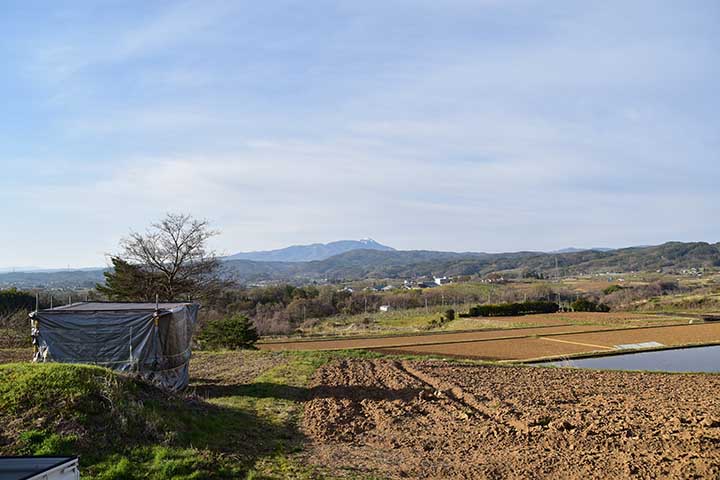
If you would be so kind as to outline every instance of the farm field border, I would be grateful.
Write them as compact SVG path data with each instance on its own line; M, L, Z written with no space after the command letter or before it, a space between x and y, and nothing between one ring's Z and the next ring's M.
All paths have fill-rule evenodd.
M510 329L479 330L459 333L455 332L445 332L446 337L466 337L485 334L491 335L486 338L461 338L452 340L440 338L435 341L400 341L393 343L377 344L378 341L389 340L414 339L427 336L415 335L409 335L360 339L350 339L340 338L318 342L285 342L273 345L269 348L265 348L268 344L258 344L261 350L273 351L314 350L322 351L345 350L362 350L367 349L456 344L480 342L498 340L507 340L536 337L540 335L555 335L579 333L590 333L601 331L618 329L617 327L601 326L567 325L543 327L526 327ZM492 336L498 334L509 333L520 330L524 333L513 335L513 334ZM337 344L329 347L323 347L322 344ZM549 329L554 329L560 331L553 331Z
M257 346L268 345L277 345L301 343L326 342L368 340L393 338L438 336L455 334L476 333L530 329L534 329L560 327L575 326L571 323L563 324L513 327L503 328L483 328L456 330L450 330L426 332L398 333L393 333L374 335L345 336L339 335L333 336L290 338L282 340L261 341L257 342Z
M685 323L674 323L666 325L634 326L586 325L569 324L532 327L526 327L444 332L435 332L431 334L417 334L345 338L341 337L318 340L305 340L265 343L257 343L258 347L263 350L277 351L286 350L311 350L310 346L316 346L315 350L336 350L390 348L435 345L440 345L529 338L540 336L555 336L633 330L655 329L686 326L691 326ZM457 337L488 334L489 338L463 338L451 340L443 340L442 336L451 337ZM413 339L434 336L439 341L427 341L417 342L407 341L403 342L402 339ZM391 343L380 345L372 345L373 341L397 339L398 343ZM338 345L327 348L322 345L332 343ZM509 335L491 336L499 332L506 333ZM513 331L518 334L521 330L524 333L513 335ZM553 329L561 331L551 331ZM566 331L562 329L571 329Z
M618 354L645 351L649 349L616 349L615 345L653 341L662 342L662 349L698 346L708 346L720 343L720 324L706 323L705 324L679 325L664 327L648 327L561 333L552 335L497 339L483 341L448 344L432 344L371 348L370 350L386 354L417 355L432 355L453 358L463 358L495 361L505 363L521 363L558 360L576 358L580 355L589 356L599 356L605 354ZM560 342L557 338L548 337L564 337ZM674 327L674 331L667 330Z
M606 357L625 355L637 353L653 352L658 351L688 349L715 346L720 346L720 340L711 342L680 344L682 345L668 345L645 348L628 350L617 350L597 351L567 355L566 356L542 357L525 360L501 360L497 363L511 365L523 365L536 366L540 363L556 361ZM716 373L707 373L711 375Z
M499 322L506 321L511 326L515 320L522 319L529 323L538 322L538 325L529 325L502 327L500 326L469 328L454 330L412 331L393 331L386 333L371 334L373 333L348 335L336 334L329 334L314 336L290 337L271 338L267 340L260 340L257 345L309 342L315 342L345 340L356 340L416 336L431 336L436 335L487 332L499 330L511 330L533 328L540 328L573 325L573 323L544 323L545 318L532 315L518 317L474 317L478 319L491 319Z
M370 333L358 334L328 334L291 337L277 337L260 340L257 345L271 345L292 343L311 342L337 341L346 340L351 341L355 340L410 337L483 332L489 332L499 330L515 330L533 328L544 328L564 326L608 326L620 328L620 325L604 325L581 318L577 319L573 317L579 312L561 312L556 314L559 318L549 318L548 314L534 315L528 315L517 317L475 317L479 319L489 319L498 322L506 321L510 325L521 320L524 325L504 327L500 326L468 328L453 330L449 329L432 331L412 331L380 333L374 334ZM613 319L616 314L634 316L639 317L636 319L657 317L658 322L662 317L668 320L662 320L663 325L643 325L634 328L649 326L686 325L684 319L693 318L702 318L701 314L697 316L683 314L675 316L671 313L641 312L616 312L609 314L602 313L598 320L602 320L607 316ZM561 319L564 323L545 323ZM625 325L632 328L634 325ZM535 321L538 325L532 325ZM587 312L580 312L581 315Z

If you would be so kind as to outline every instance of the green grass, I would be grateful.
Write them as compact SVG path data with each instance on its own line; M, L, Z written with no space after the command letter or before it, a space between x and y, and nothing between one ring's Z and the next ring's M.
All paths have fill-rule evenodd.
M82 365L24 363L0 365L0 433L13 441L0 448L1 454L44 455L80 454L83 478L114 479L151 478L155 479L214 478L236 478L247 466L225 461L214 433L223 433L226 428L245 428L259 422L250 415L192 404L178 397L167 395L153 387L102 368ZM201 456L193 447L193 441L203 446ZM257 426L257 432L268 430Z
M428 330L431 321L440 317L444 311L452 307L429 307L427 310L423 308L407 309L397 309L386 312L379 312L375 311L361 314L335 316L324 319L304 333L311 335L352 335L375 332L394 333Z
M660 296L634 302L633 307L641 311L671 313L715 313L720 312L720 293L701 293L692 292L677 294Z
M432 320L439 320L447 309L453 308L451 305L424 308L404 309L397 309L386 312L371 312L364 314L337 316L326 318L312 328L305 331L304 335L322 335L343 336L371 334L394 334L464 329L505 328L512 326L506 322L501 324L486 326L479 322L460 322L458 318L439 327L431 325ZM466 306L461 305L456 307L456 315L467 310Z

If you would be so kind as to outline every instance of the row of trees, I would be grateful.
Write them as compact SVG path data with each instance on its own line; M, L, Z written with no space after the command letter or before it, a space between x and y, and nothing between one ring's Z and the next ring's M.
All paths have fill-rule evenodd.
M554 313L559 311L559 306L556 302L538 301L528 301L530 302L481 305L470 308L468 314L463 316L474 317L513 316L547 313Z
M14 289L0 290L0 348L14 348L28 346L30 341L29 332L29 324L27 315L35 306L36 300L35 296L30 293Z
M610 307L603 303L593 301L585 298L582 298L577 300L571 304L571 310L578 312L610 312Z
M35 296L29 293L12 288L5 290L0 290L0 317L8 315L11 315L20 310L29 311L35 307L36 300Z

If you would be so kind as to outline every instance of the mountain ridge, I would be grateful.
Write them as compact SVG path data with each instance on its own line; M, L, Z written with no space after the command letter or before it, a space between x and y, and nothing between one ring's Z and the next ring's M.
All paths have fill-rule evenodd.
M395 251L394 248L381 244L372 239L368 238L359 240L342 240L325 243L317 243L302 245L294 245L280 249L246 252L240 252L226 257L222 260L243 260L273 262L304 262L324 260L333 256L349 251L361 249L368 250Z
M539 274L551 278L556 276L613 272L650 271L677 272L692 268L720 269L720 243L694 242L670 242L657 246L624 248L608 251L589 250L567 253L548 253L533 251L498 253L464 253L423 250L391 250L355 249L321 260L302 262L256 261L241 259L228 259L222 262L223 274L241 284L264 282L283 282L298 283L371 279L403 279L427 276L482 276L492 273L499 273L508 276L522 276L526 274ZM82 270L47 273L35 272L16 272L0 274L0 288L11 286L28 289L63 288L90 288L104 280L102 273L108 268L100 268L92 271Z

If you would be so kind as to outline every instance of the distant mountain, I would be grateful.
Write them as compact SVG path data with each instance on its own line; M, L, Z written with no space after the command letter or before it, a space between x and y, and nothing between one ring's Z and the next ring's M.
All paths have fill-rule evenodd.
M582 248L568 247L570 248L565 248L553 251L547 252L548 253L575 253L587 251L592 251L605 252L612 251L612 248L603 248L599 247L593 248Z
M22 273L55 273L59 272L92 271L104 270L100 267L64 268L49 268L29 266L17 266L15 267L0 267L0 273L13 273L17 272Z
M716 269L720 266L720 244L671 242L659 246L626 248L606 251L588 250L566 253L521 252L491 254L485 253L463 253L428 251L394 251L354 250L319 261L307 262L279 262L227 261L225 267L229 273L240 282L277 281L306 282L327 280L332 281L397 278L401 279L432 275L438 276L483 275L497 272L508 275L535 272L548 276L611 272L653 271L676 272L694 267Z
M496 272L505 275L520 275L534 272L548 277L606 272L659 271L676 273L689 268L707 268L713 270L720 268L720 244L671 242L658 246L625 248L607 251L591 250L563 253L522 252L502 253L464 253L429 251L397 251L380 245L381 249L364 248L350 250L321 260L305 261L259 261L244 259L226 259L222 265L224 274L242 284L265 281L297 283L370 279L403 279L434 275L438 276L483 275ZM103 269L81 271L33 272L0 273L0 288L11 286L28 289L92 288L97 282L103 282ZM367 240L362 246L378 243ZM280 258L271 254L270 258Z
M22 289L88 289L93 288L98 283L102 283L104 280L103 272L107 269L101 268L95 269L65 270L17 272L10 272L0 273L0 288L15 287Z
M264 251L244 252L239 253L226 257L225 260L244 260L270 262L304 262L324 260L331 257L353 250L365 250L394 251L393 248L383 245L371 239L363 239L361 240L344 240L323 244L319 243L307 245L297 245L275 250Z

